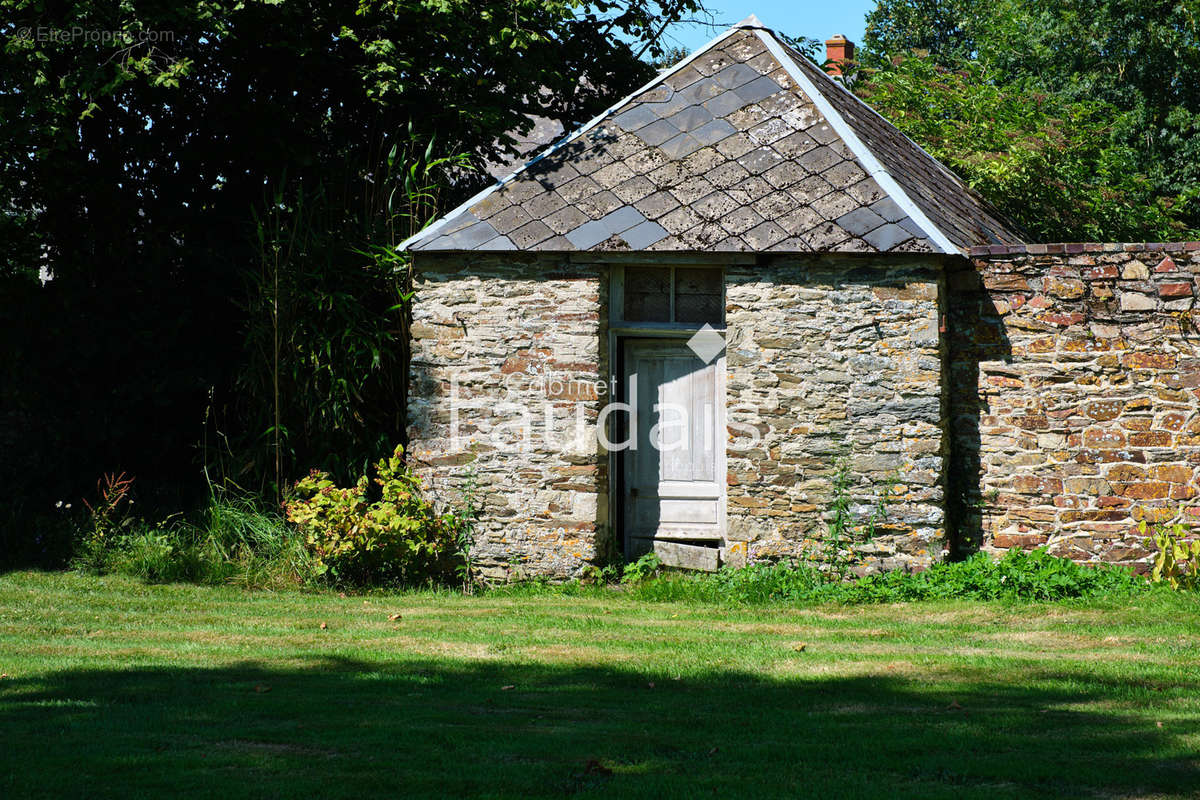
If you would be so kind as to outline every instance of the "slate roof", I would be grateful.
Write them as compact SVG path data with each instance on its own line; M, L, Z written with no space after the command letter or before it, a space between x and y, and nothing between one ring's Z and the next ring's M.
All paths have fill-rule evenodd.
M1020 243L1023 238L953 174L811 62L790 49L751 16L503 180L485 190L400 246L415 251L507 250L546 251L937 252L963 253L972 246Z

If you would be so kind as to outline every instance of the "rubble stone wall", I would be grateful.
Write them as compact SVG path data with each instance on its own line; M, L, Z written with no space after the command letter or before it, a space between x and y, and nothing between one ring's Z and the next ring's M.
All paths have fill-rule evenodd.
M963 550L1048 546L1052 553L1078 560L1141 564L1147 555L1137 523L1196 519L1200 469L1200 342L1195 305L1200 243L1170 244L1082 244L979 248L971 259L951 266L948 278L952 456L949 471L949 515Z
M942 373L939 330L940 265L930 260L874 258L781 257L764 266L731 266L727 271L727 406L732 438L728 452L728 535L734 555L742 542L749 560L776 559L821 552L834 505L836 474L844 464L843 494L850 502L849 523L860 532L876 517L873 541L858 546L863 570L922 567L942 557L945 541L942 476L944 455ZM758 432L757 443L746 431Z

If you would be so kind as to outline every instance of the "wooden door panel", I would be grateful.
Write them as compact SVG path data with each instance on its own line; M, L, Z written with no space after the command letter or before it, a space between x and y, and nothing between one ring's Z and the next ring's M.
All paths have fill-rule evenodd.
M680 340L642 340L625 342L626 401L637 405L636 448L626 452L621 460L625 474L624 518L627 537L657 540L721 540L724 528L724 461L722 428L724 416L723 358L707 365Z

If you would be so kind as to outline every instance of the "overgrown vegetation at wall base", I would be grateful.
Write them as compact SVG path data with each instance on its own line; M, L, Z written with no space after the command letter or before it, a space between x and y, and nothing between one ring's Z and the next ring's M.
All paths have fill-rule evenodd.
M1028 551L1013 549L997 561L982 553L960 562L940 563L922 572L910 573L899 570L872 575L849 582L806 564L756 564L741 568L724 568L712 574L667 572L645 559L626 567L626 577L618 588L622 593L647 601L750 605L769 603L803 604L820 603L866 604L936 600L996 600L1020 602L1129 597L1152 589L1147 580L1122 567L1104 565L1087 566L1051 555L1043 549ZM495 588L499 593L548 591L582 595L610 590L594 580L551 587L545 584Z
M402 464L403 448L398 446L390 457L375 463L373 478L365 475L352 487L340 488L329 474L315 470L295 485L285 506L287 518L262 506L260 501L213 488L208 508L190 518L179 516L155 524L133 514L133 480L123 476L106 476L98 486L99 499L88 505L88 518L79 524L72 564L81 571L94 574L120 573L152 582L186 581L207 584L232 584L267 588L337 586L372 587L460 583L465 589L473 586L470 549L475 513L473 497L465 497L465 507L436 508L421 484Z
M142 520L123 509L120 514L98 520L95 508L90 521L82 524L72 562L79 571L94 574L124 574L150 583L187 582L211 585L229 584L252 588L284 589L317 585L317 573L302 536L277 513L265 509L256 500L215 491L206 509L190 517L181 516L155 523Z

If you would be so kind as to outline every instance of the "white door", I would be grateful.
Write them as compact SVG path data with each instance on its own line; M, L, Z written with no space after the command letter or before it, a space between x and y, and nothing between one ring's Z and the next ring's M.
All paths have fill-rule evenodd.
M631 448L623 454L626 552L634 556L651 549L656 541L720 542L724 532L724 357L705 363L681 340L626 340L624 348L626 402L636 409L636 437L630 437Z

